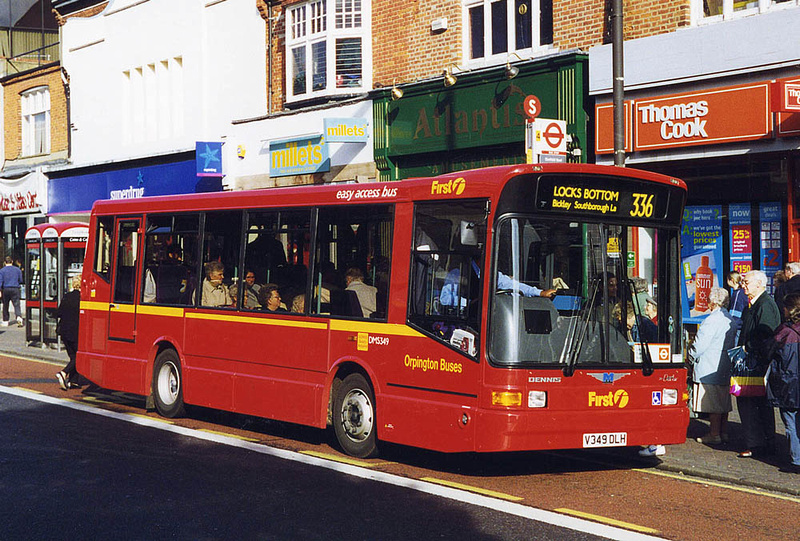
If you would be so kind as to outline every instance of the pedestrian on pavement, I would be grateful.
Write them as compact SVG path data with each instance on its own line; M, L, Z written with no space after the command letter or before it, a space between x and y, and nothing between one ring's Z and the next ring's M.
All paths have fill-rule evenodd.
M790 294L796 293L800 293L800 262L790 262L785 265L784 274L787 280L782 284L778 285L775 291L774 298L778 307L782 321L785 322L784 301L784 297Z
M739 272L734 271L728 273L726 282L730 289L729 313L737 326L737 330L741 325L741 319L744 309L748 303L747 296L741 287L742 278Z
M771 360L769 375L767 381L767 397L770 404L779 408L786 430L791 460L791 464L788 469L796 473L800 473L800 426L797 422L797 415L800 403L800 294L793 293L784 297L784 307L786 322L779 327L775 334L770 356Z
M769 351L775 330L780 324L780 317L776 303L766 291L767 277L763 271L754 270L744 274L743 288L751 304L744 310L738 344L744 347L748 359L758 367L763 367L764 374L769 363ZM741 458L749 458L755 456L772 454L774 450L775 431L774 410L767 400L766 396L755 396L745 397L739 396L736 401L745 435L745 450L737 454Z
M81 276L77 275L72 278L71 283L72 290L64 295L57 309L57 331L61 338L70 360L64 369L55 375L62 390L81 387L77 382L78 376L76 365L76 357L78 346Z
M9 304L13 304L17 325L20 327L24 326L20 305L20 289L23 280L22 273L19 267L15 266L11 257L6 255L3 268L0 271L0 295L2 295L2 321L0 325L4 326L8 326L10 317L9 308Z
M732 409L730 390L730 369L731 363L727 351L735 346L737 327L727 309L730 294L724 289L715 287L710 290L708 300L710 312L700 326L688 353L689 362L693 365L693 411L709 414L710 428L708 434L696 439L700 443L716 445L728 440L727 427L728 414Z

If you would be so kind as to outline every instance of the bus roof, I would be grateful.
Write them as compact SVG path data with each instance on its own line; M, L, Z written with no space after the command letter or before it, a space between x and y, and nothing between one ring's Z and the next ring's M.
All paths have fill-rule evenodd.
M434 177L416 178L391 182L351 183L295 186L287 187L136 198L132 199L99 200L94 203L92 213L102 215L159 212L214 210L284 206L334 205L345 203L388 203L418 200L430 200L496 197L509 178L523 174L562 173L588 175L607 175L664 184L686 191L686 184L680 179L646 171L605 165L555 163L551 164L522 164L457 171Z

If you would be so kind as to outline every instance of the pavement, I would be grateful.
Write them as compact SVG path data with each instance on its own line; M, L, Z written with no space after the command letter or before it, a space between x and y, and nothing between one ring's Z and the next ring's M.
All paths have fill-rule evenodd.
M642 466L713 482L719 482L793 496L800 496L800 474L782 471L789 463L788 446L783 424L776 410L777 453L771 457L742 459L737 457L737 452L742 449L741 440L743 431L736 407L729 417L729 427L730 443L710 446L696 442L695 438L705 435L708 430L708 422L700 419L690 419L686 443L667 446L667 453L661 457L642 459ZM59 366L65 366L69 360L65 350L26 343L25 328L13 326L0 327L0 354L48 362L54 365L54 375Z

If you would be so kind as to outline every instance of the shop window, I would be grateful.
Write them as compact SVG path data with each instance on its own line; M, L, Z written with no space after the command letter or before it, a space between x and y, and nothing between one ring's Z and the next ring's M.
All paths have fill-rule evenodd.
M471 61L490 60L505 61L510 53L525 54L544 46L553 45L553 13L552 0L471 0L465 2L464 25L468 33L466 57Z
M408 318L410 322L430 335L472 356L477 354L480 335L480 308L486 228L486 201L473 201L469 202L426 203L415 206L415 230L410 285Z
M360 0L315 0L290 7L287 16L287 50L286 55L289 60L287 72L287 86L290 90L287 102L323 95L348 94L354 91L371 88L371 70L367 64L369 57L367 49L370 37L369 2Z
M22 152L24 156L42 155L50 153L50 96L48 87L38 87L22 93L21 97L22 125Z
M389 205L367 205L320 209L317 230L317 238L312 285L311 313L325 315L375 319L385 319L388 307L389 277L393 223L393 207Z

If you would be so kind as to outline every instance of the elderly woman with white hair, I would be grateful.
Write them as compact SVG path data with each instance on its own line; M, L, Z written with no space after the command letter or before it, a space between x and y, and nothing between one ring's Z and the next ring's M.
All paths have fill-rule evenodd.
M718 444L727 440L727 418L732 406L729 389L730 381L730 360L726 351L735 346L737 327L728 311L729 295L725 289L713 287L709 295L709 303L710 313L699 327L696 337L688 352L689 362L693 364L693 408L695 412L708 414L710 423L709 433L705 436L696 439L699 443Z

